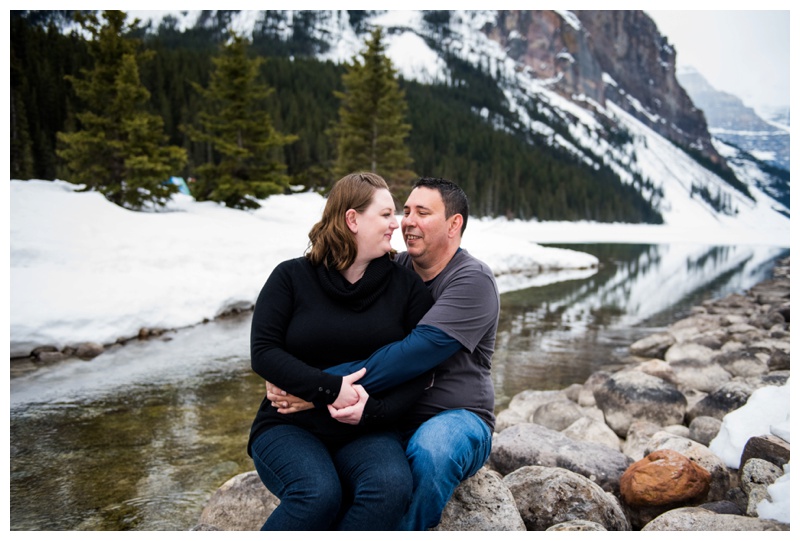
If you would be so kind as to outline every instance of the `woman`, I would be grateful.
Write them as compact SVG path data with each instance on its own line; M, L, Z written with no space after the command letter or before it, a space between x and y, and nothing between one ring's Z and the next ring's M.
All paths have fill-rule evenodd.
M268 381L314 404L316 408L289 414L280 413L264 398L252 426L247 449L265 486L282 501L261 529L278 530L342 530L393 530L406 508L411 492L411 476L399 435L388 425L415 401L431 378L426 374L382 394L367 397L365 389L353 384L364 373L342 377L322 372L331 365L365 358L375 350L408 334L434 302L417 274L392 262L391 236L397 227L394 201L385 181L379 175L360 173L342 177L331 190L321 220L309 231L310 247L305 256L278 264L256 301L251 331L251 361L253 370ZM349 406L361 397L360 407L349 425L331 418L327 406Z

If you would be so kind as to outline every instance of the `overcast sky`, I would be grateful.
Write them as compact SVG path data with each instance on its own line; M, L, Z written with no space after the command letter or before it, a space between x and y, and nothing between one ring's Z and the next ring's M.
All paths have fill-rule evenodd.
M757 109L763 106L784 106L789 104L789 54L790 50L789 29L790 10L755 11L657 11L646 11L656 23L660 31L676 49L676 61L678 66L694 66L714 88L736 95L747 105Z

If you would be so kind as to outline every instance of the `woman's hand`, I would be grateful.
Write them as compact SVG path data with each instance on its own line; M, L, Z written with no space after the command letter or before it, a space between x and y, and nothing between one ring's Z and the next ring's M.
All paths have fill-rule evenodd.
M333 405L328 405L328 409L333 419L346 424L357 425L359 424L362 417L364 408L369 396L366 390L360 385L353 385L359 396L359 400L356 404L339 409L334 408Z
M282 414L293 413L314 408L313 404L288 393L279 388L267 381L265 381L267 397L271 402L271 405L277 408L277 411Z
M362 378L366 372L366 368L363 368L349 375L343 377L339 394L336 399L331 405L336 409L340 409L357 404L360 398L360 396L356 388L361 386L355 385L355 382Z

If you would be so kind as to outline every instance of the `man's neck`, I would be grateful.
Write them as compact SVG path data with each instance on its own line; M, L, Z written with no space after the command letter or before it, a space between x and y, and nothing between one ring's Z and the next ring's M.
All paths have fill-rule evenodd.
M437 277L452 259L459 249L458 244L447 251L442 257L438 258L428 265L424 265L420 263L412 258L412 263L414 269L424 282L428 282Z

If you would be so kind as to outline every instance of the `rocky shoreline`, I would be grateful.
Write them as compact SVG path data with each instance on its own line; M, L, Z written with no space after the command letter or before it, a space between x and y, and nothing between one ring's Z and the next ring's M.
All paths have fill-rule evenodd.
M758 504L769 497L768 488L782 475L789 460L788 434L762 434L749 440L736 467L729 466L709 448L727 414L742 407L758 389L789 384L789 257L775 265L774 277L743 293L708 301L694 308L690 316L630 346L630 356L619 371L594 373L584 382L559 391L525 391L516 395L498 417L491 456L483 470L459 486L447 506L437 531L559 530L724 531L789 531L789 524L758 517ZM228 481L210 498L194 530L257 530L278 503L252 470Z

